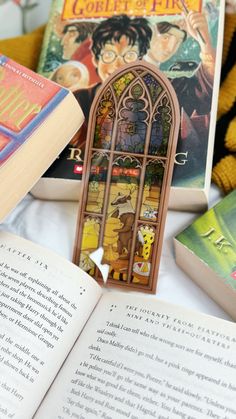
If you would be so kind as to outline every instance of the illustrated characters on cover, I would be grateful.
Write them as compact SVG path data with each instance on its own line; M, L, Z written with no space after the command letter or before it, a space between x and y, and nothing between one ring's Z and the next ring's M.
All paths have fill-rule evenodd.
M84 147L90 108L96 93L101 85L116 69L140 59L145 60L162 70L172 83L177 95L181 112L181 123L173 182L177 186L189 179L184 179L185 173L193 179L196 174L196 187L200 187L198 173L205 168L215 63L214 43L217 35L218 19L218 8L216 2L204 2L205 6L199 11L189 11L184 7L185 15L141 18L124 15L117 15L98 21L58 22L57 29L61 55L57 62L55 53L51 61L53 69L51 76L55 81L71 89L74 93L84 112L86 121L82 129L73 141L74 146ZM137 198L141 169L138 158L120 156L113 168L109 199L109 212L106 219L103 244L105 251L104 260L113 266L113 279L126 281L126 266L131 253L130 245L133 232L133 223L137 205ZM143 152L144 143L146 110L141 92L132 92L132 100L128 98L120 113L120 123L118 129L117 150L138 154ZM144 223L139 229L135 249L135 262L133 272L133 281L148 284L153 243L155 239L155 229ZM105 183L108 164L107 156L98 152L93 155L88 193L87 210L95 213L101 211L105 194ZM161 165L150 164L146 172L144 193L141 205L141 218L154 221L158 218L158 205L163 173ZM103 99L97 116L96 133L94 141L95 148L109 149L112 132L113 108L111 100L108 94ZM95 217L86 220L82 246L82 258L79 265L93 275L94 266L87 255L98 247L100 220ZM161 143L165 134L168 130L168 120L160 109L159 120L154 121L150 142L153 155L161 150L155 150L156 141ZM186 163L189 169L185 171ZM154 90L158 92L158 86Z
M179 15L169 16L154 16L143 18L135 17L131 18L126 15L116 15L107 19L83 20L78 21L70 20L64 21L55 15L54 35L57 39L57 45L54 41L53 51L48 51L47 70L53 80L72 90L81 106L87 121L91 104L98 88L115 70L125 64L141 59L153 64L162 70L171 81L178 97L181 111L181 126L179 138L172 186L188 186L188 181L192 185L195 180L195 187L203 187L207 152L213 82L215 67L215 45L218 27L218 1L212 1L204 2L201 11L188 11L187 7L180 11ZM79 133L72 141L72 145L83 149L86 138L86 122Z

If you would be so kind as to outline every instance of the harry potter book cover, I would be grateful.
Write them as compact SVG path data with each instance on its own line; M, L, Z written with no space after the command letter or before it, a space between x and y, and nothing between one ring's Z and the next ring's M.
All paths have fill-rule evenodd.
M154 65L164 73L171 82L177 95L181 112L181 122L173 176L169 207L175 209L191 210L195 211L207 208L210 183L214 136L220 75L223 34L224 2L208 0L169 1L165 0L124 0L118 2L114 0L54 0L46 32L38 69L39 73L72 90L81 106L85 115L86 121L82 129L61 154L60 158L51 166L33 192L37 196L45 197L45 190L42 183L58 180L57 198L79 199L79 183L82 178L85 141L90 108L95 94L100 87L115 70L138 59L142 59Z
M83 122L83 116L82 111L71 92L18 64L4 55L0 55L0 195L1 199L0 212L0 220L19 202L55 159ZM63 117L67 117L68 127L64 124Z
M236 220L236 190L234 190L216 205L195 221L182 232L177 235L174 240L177 264L227 312L231 315L234 320L236 319Z

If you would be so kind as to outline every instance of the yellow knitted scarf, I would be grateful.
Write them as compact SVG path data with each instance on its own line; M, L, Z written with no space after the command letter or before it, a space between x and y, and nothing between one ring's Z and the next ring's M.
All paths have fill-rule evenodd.
M224 140L224 146L230 153L223 158L213 167L212 176L212 180L222 189L224 193L228 193L232 190L236 188L236 115L234 110L236 98L236 62L235 60L236 56L235 52L236 48L235 42L233 42L233 36L235 40L236 30L236 14L226 14L225 21L225 28L223 50L223 65L225 64L230 55L234 57L234 62L221 85L219 97L218 110L218 119L222 118L225 114L230 114L230 121L227 128Z
M22 65L35 71L37 67L40 52L44 33L45 26L42 26L30 33L18 37L0 40L0 51L2 54L7 56Z

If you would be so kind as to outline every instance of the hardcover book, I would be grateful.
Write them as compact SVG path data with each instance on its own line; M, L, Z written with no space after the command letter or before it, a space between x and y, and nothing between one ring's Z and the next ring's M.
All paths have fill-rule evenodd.
M53 187L54 197L60 199L66 196L70 199L79 199L79 184L83 170L84 147L89 114L94 95L104 81L119 67L141 58L158 67L170 80L177 94L181 111L181 122L173 176L169 207L175 209L193 210L193 211L206 209L210 184L212 158L222 51L224 6L224 2L206 0L137 2L130 0L119 3L112 0L108 2L63 0L54 0L43 44L38 70L43 75L71 89L82 107L86 120L83 128L44 175L32 193L38 196L52 198L51 194L45 190L45 185L58 183L61 187Z
M211 297L236 321L236 190L234 190L216 205L195 221L182 232L177 235L174 240L177 264Z
M0 418L28 419L91 418L115 419L208 418L221 418L234 419L236 415L235 402L236 377L235 372L236 333L234 323L185 309L156 299L122 293L104 292L90 276L62 257L29 241L2 231L0 235L0 312L1 320L0 343L0 363L1 367L0 386Z
M29 70L4 56L0 54L0 198L0 221L4 218L8 213L19 202L55 159L81 125L84 118L80 107L70 91Z

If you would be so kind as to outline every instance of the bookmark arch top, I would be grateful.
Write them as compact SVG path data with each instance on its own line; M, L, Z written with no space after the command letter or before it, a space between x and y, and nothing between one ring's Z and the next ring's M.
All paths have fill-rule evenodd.
M83 177L83 190L80 204L74 258L74 262L100 282L101 274L88 255L102 245L104 250L103 263L110 264L108 285L125 286L148 292L155 292L170 185L179 126L179 111L177 99L171 84L156 68L140 60L134 64L122 67L102 85L93 102L89 122L84 166L87 170Z

